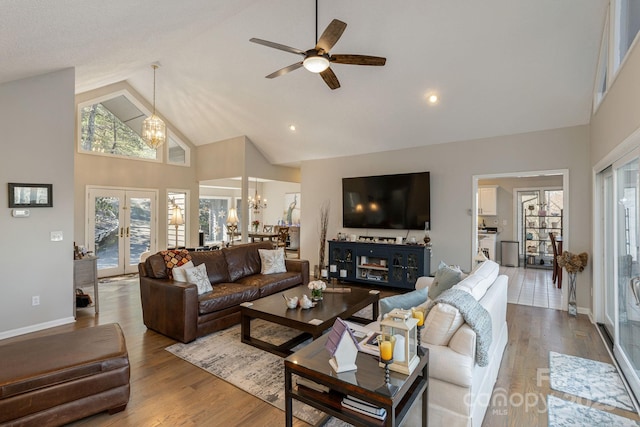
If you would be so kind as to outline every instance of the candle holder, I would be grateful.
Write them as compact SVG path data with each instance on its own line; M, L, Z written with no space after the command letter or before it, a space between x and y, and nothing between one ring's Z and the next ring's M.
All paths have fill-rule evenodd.
M397 392L398 388L397 386L390 384L390 372L389 365L393 363L393 354L396 340L394 336L385 334L381 334L377 337L379 352L380 350L380 365L384 365L385 379L384 384L375 391L388 396L392 396Z
M417 330L417 352L419 356L424 356L425 352L421 345L421 332L424 328L424 324L426 309L422 307L418 308L412 308L412 316L418 320L417 326L416 324Z

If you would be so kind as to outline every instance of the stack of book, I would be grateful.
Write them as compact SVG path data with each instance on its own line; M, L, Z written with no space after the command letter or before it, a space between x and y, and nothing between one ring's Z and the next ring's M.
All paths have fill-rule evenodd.
M383 421L386 417L386 409L378 407L370 403L354 397L348 395L343 398L342 402L342 406L348 409Z

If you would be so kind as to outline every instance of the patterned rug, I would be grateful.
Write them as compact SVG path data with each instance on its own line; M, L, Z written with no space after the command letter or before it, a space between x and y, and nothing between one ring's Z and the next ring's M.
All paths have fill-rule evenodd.
M240 326L236 325L225 330L200 338L189 344L177 343L165 349L171 353L191 363L284 411L285 405L284 380L284 368L283 359L270 353L242 343L240 339ZM299 334L298 331L257 319L252 320L251 332L253 336L278 345ZM321 412L294 399L293 404L294 416L313 425L325 415ZM344 427L351 425L333 418L325 426Z
M640 427L640 423L630 419L596 409L592 407L585 406L558 398L549 394L547 399L548 415L548 427L574 427L596 426L601 427L605 426L616 427Z
M615 366L610 364L558 353L549 352L550 364L550 386L553 390L581 397L601 404L615 407L629 411L636 411L629 395Z

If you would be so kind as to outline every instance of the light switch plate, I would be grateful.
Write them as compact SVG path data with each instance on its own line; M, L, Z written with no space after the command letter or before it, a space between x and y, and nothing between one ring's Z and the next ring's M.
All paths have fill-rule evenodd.
M52 231L50 234L50 240L53 241L62 241L63 239L63 232L61 231Z

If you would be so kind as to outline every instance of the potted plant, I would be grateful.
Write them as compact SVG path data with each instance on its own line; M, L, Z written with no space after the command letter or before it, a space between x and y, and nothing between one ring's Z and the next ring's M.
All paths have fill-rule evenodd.
M260 226L260 221L258 220L253 220L252 223L252 225L254 232L258 232L259 224Z

